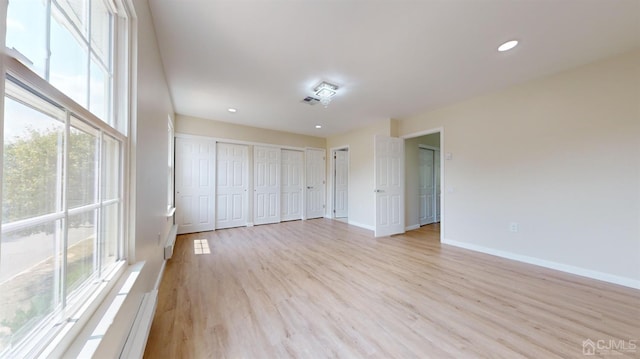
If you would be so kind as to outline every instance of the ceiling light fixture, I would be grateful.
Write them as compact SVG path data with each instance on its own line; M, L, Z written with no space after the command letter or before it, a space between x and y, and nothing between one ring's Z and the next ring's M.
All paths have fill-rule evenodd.
M323 81L313 89L316 96L320 97L320 101L325 108L328 106L331 101L333 96L337 93L338 87L339 86Z
M236 113L237 111L237 109L233 108L228 108L228 112L232 113Z
M317 129L321 129L323 127L320 125L315 125L316 130Z
M509 51L518 45L518 41L516 40L511 40L504 43L498 47L498 51L501 52Z

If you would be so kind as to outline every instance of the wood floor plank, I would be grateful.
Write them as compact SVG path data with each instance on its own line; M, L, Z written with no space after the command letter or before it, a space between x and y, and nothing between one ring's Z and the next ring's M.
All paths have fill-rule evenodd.
M394 237L372 238L371 232L337 221L318 219L183 235L178 237L173 258L168 262L160 289L158 305L145 353L146 358L452 358L470 357L491 358L583 358L583 340L625 341L629 350L630 339L640 346L640 291L440 244L438 225L431 225ZM196 239L207 240L211 254L195 254L193 248ZM618 348L619 357L640 357L640 347L634 352Z

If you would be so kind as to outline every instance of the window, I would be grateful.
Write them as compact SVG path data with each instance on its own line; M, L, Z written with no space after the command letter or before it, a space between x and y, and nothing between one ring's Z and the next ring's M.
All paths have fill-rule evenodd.
M11 0L7 9L6 45L10 55L20 61L7 60L2 123L2 190L0 197L2 208L0 239L0 357L17 357L34 356L44 349L65 323L72 322L79 310L104 287L103 281L121 267L125 254L125 207L123 201L128 120L124 115L117 122L115 114L127 114L128 83L127 78L128 52L126 43L128 27L126 8L119 2L121 11L116 17L112 0ZM117 84L120 94L113 94Z
M116 123L112 108L114 68L113 63L114 18L106 0L11 0L8 8L6 46L19 54L23 61L33 71L82 106L107 123L122 130Z

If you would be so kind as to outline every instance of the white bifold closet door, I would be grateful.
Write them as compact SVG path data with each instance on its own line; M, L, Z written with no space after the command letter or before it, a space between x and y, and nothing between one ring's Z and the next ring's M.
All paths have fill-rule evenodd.
M280 193L281 171L281 165L280 161L281 149L273 147L254 146L254 199L253 203L254 209L254 224L259 225L259 224L278 223L280 220Z
M285 221L302 219L303 176L304 154L302 151L289 150L283 149L281 152L281 220Z
M179 234L214 230L215 179L214 174L216 157L215 153L216 145L214 140L184 138L177 137L175 141L175 192L176 214L175 218Z
M243 226L247 226L248 196L248 147L244 145L221 143L217 143L217 181L216 190L217 194L216 199L217 203L216 208L216 229L220 229Z
M325 212L325 187L326 159L325 150L307 149L306 154L306 219L319 218L324 216Z
M335 167L335 176L334 183L335 187L334 200L334 213L335 218L346 218L348 214L348 151L344 150L340 150L338 151L334 151Z

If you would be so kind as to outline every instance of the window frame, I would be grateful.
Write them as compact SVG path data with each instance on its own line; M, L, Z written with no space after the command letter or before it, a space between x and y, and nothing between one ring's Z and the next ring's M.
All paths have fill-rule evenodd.
M4 132L4 101L6 93L5 82L12 77L37 94L42 94L43 100L49 99L67 110L65 126L67 138L69 134L71 115L75 116L98 130L98 146L102 147L107 135L120 143L118 185L120 191L119 199L102 199L102 193L96 193L97 203L74 208L66 212L66 217L75 213L87 213L94 208L106 208L118 202L118 215L120 223L117 230L119 239L117 259L105 273L100 273L101 267L93 275L102 274L94 286L88 285L91 280L86 280L82 287L73 293L73 297L82 298L60 311L49 314L50 318L41 322L38 326L25 336L10 354L18 353L33 356L61 356L77 336L128 267L131 229L130 210L131 205L130 190L131 183L130 178L131 139L128 135L131 131L135 86L133 74L135 70L136 21L131 0L105 0L106 7L113 13L111 25L111 67L110 102L109 109L111 116L109 120L99 118L82 105L75 102L21 62L20 54L6 48L6 29L0 30L0 48L5 48L5 53L1 55L0 65L3 69L0 80L0 131ZM8 2L0 0L0 21L6 21ZM60 213L52 213L50 220L59 217ZM4 144L0 148L0 159L3 155ZM102 181L102 175L99 171L97 181ZM13 222L7 225L27 225ZM102 188L99 184L96 189L101 192ZM94 257L99 252L94 248ZM2 198L2 189L0 185L0 198ZM0 165L0 179L3 170ZM69 293L64 289L66 299ZM5 141L2 135L0 141ZM97 234L101 229L96 228ZM90 51L89 63L92 55Z

